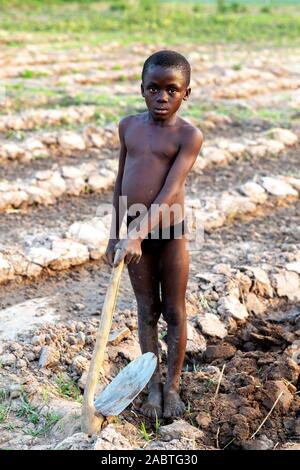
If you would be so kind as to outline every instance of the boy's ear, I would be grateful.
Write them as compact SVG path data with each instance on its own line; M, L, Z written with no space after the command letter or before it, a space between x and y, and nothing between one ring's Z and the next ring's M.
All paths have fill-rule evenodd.
M186 90L185 94L183 98L183 100L187 100L189 97L191 93L191 87L188 87Z
M144 86L142 82L141 84L141 93L144 98Z

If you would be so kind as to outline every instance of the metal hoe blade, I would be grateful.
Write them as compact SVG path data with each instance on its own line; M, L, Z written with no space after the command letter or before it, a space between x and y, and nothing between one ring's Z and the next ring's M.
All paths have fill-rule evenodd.
M125 367L101 393L95 400L94 403L96 410L105 416L117 416L130 404L143 389L154 373L157 363L157 358L153 353L149 352L140 356Z

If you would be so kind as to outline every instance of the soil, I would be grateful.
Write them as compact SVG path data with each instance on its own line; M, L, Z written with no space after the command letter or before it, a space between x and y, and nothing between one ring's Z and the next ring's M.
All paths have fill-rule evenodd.
M276 302L269 299L266 313L259 318L251 314L245 323L239 324L223 340L206 336L206 351L186 355L181 382L182 396L187 408L183 420L204 432L198 446L228 450L247 449L254 445L279 449L283 444L300 441L299 428L299 365L291 359L288 348L300 338L299 305L283 298ZM30 379L36 394L39 386L49 386L49 391L58 397L56 384L59 373L67 374L78 386L82 373L74 365L74 357L79 354L89 360L93 347L93 338L82 347L78 342L72 349L65 339L74 331L92 336L87 328L97 328L110 274L110 267L101 260L87 263L64 272L45 272L35 281L12 281L0 287L0 308L4 309L35 298L46 297L57 298L59 321L50 327L44 326L13 341L29 353L33 345L33 338L44 333L49 336L45 346L52 346L62 352L57 365L42 368L38 366L40 349L24 369L2 368L0 380L0 388L8 389L14 379L23 380L30 399ZM300 249L300 200L278 205L266 204L253 215L231 220L222 227L205 234L202 246L191 252L190 272L187 298L192 299L189 303L189 322L206 307L200 309L198 299L201 293L197 274L212 271L215 265L223 263L236 267L248 264L259 266L265 263L283 267L288 256ZM61 234L73 222L94 216L100 202L111 202L112 191L101 194L84 194L79 197L64 197L52 206L39 206L0 214L0 242L4 245L23 244L26 237L49 231ZM299 144L276 157L269 157L252 160L240 159L225 166L216 166L206 170L201 174L194 172L189 175L186 186L186 196L201 198L232 189L257 176L286 174L293 175L299 172ZM129 362L129 354L135 353L138 342L136 319L136 305L126 268L122 275L114 320L113 329L129 327L132 335L117 346L109 346L110 358L105 363L107 378L112 377ZM28 430L28 417L17 415L18 397L11 401L17 404L6 419L0 420L0 428L4 436L0 440L0 448L5 448L8 441L11 448L32 447L36 445L54 445L55 438L50 431L41 434L32 441L25 443L23 429ZM12 180L32 176L37 170L49 168L55 163L59 165L78 165L87 159L83 156L78 158L54 157L33 160L29 163L6 162L0 170L0 178ZM260 133L274 126L273 121L249 119L232 123L206 133L207 140L222 137L237 139L252 133ZM151 435L158 439L155 423L139 414L138 410L145 393L143 392L122 414L119 420L122 425L132 424L141 438L140 428L143 422ZM258 433L254 435L282 391L281 399ZM114 51L116 65L119 59L130 60L129 52ZM165 338L161 340L163 374L165 374L166 345ZM277 91L263 96L264 104L281 94ZM242 101L259 106L258 97L251 97ZM236 50L232 62L240 61L240 53ZM160 321L161 339L167 326ZM6 351L11 351L11 342L5 342ZM172 420L162 420L160 426L170 424ZM225 366L218 391L218 384L223 366ZM207 48L208 57L214 57L214 53ZM111 151L111 158L116 158L116 153ZM299 133L296 125L292 130ZM205 95L205 86L200 92Z

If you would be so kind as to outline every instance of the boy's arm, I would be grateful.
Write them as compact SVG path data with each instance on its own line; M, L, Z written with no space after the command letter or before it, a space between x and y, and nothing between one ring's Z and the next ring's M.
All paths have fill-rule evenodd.
M115 184L113 196L113 205L112 218L110 232L109 242L114 244L119 240L120 230L124 215L126 211L126 208L124 204L122 204L121 193L122 180L124 171L125 162L127 151L124 136L128 118L125 118L120 121L119 126L120 151L119 156L119 162L118 171Z
M159 210L159 206L163 204L166 209L176 201L185 183L186 177L193 165L200 151L203 141L203 137L201 131L196 128L189 128L185 133L179 152L174 162L169 171L163 187L153 202L150 208L141 220L138 228L132 230L128 235L129 237L138 238L142 240L147 236L148 232L152 230L161 220L163 216L162 210Z

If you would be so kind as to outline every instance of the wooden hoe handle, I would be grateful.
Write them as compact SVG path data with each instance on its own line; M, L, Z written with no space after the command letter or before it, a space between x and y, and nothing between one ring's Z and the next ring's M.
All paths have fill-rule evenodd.
M104 421L105 417L96 412L94 405L94 399L96 387L99 377L104 358L105 351L111 327L113 314L121 275L124 264L124 259L122 259L117 266L113 268L110 279L104 302L102 309L102 313L99 328L97 334L96 341L89 369L84 394L81 423L82 431L83 432L90 435L99 432ZM114 262L118 260L120 256L120 250L117 250L115 255Z

